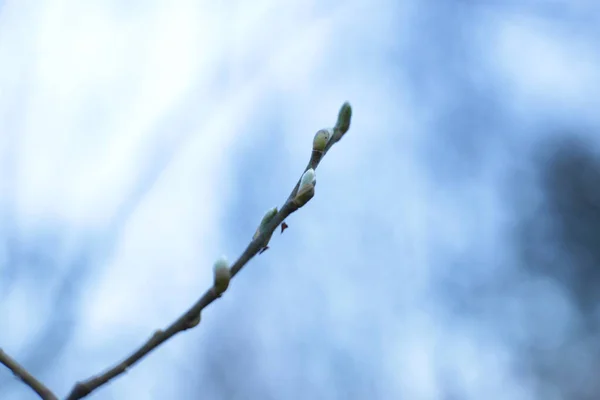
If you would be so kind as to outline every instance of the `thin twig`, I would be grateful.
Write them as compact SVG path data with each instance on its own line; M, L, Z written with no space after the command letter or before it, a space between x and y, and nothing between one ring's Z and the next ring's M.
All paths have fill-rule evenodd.
M17 361L12 358L0 348L0 364L4 365L19 379L33 390L44 400L58 400L57 396L52 393L44 384L39 381L22 366Z
M164 330L157 330L150 339L133 353L116 365L100 374L76 383L66 400L77 400L86 396L101 386L123 373L160 345L175 335L197 325L198 317L203 309L209 305L219 297L212 287L204 293L200 299L175 321ZM232 278L260 251L265 247L269 239L277 227L291 214L299 208L293 201L298 191L300 179L283 206L273 218L261 229L262 233L252 240L243 253L230 268ZM351 109L349 103L343 103L331 139L323 151L312 151L310 160L303 172L311 168L315 170L326 153L346 132L349 128L351 116Z

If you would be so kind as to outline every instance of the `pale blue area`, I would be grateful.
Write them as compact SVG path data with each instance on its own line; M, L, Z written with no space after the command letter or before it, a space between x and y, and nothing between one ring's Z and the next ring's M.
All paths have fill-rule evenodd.
M598 231L600 197L590 182L600 176L592 157L560 140L579 137L596 158L600 144L600 46L600 8L594 1L453 1L356 1L306 7L310 26L328 25L332 51L304 57L320 58L300 88L268 76L251 90L255 101L237 106L231 124L242 114L242 126L233 125L237 136L224 147L217 140L227 128L202 126L261 73L278 18L265 12L260 23L266 33L245 50L223 39L225 49L208 57L209 65L195 73L189 88L168 106L131 152L136 179L124 189L115 183L118 203L100 224L77 225L77 214L67 207L30 223L28 206L45 203L45 199L24 199L20 188L29 182L26 167L18 161L38 150L22 144L31 106L29 75L9 75L10 68L0 69L0 139L0 345L63 397L75 381L115 363L145 337L119 330L96 350L86 347L78 322L86 313L81 300L119 254L119 247L132 233L126 229L152 193L168 193L163 208L193 195L199 212L180 224L186 229L205 214L216 215L209 232L199 230L193 240L213 240L222 246L190 263L190 268L211 268L207 262L222 253L233 259L244 250L265 210L283 203L308 160L313 133L334 122L338 108L346 99L355 107L353 123L347 137L334 146L317 170L316 197L288 220L290 228L283 234L275 233L270 250L250 261L221 300L210 306L199 328L173 339L113 383L97 391L90 399L129 399L137 389L137 399L589 399L600 393L594 374L599 368L598 311ZM136 105L126 101L120 107L92 96L66 122L79 125L76 147L100 148L118 140L103 123ZM198 136L212 138L211 164L229 167L212 187L202 171L189 172L194 189L164 187L177 178L166 173ZM0 30L0 64L44 71L46 61L36 57L34 45L22 50L11 45L11 29ZM131 292L131 303L147 295L144 312L131 318L149 321L158 308L188 294L188 286L179 293ZM34 399L32 392L0 367L0 400ZM9 325L24 299L30 299L24 313L39 310L30 324ZM0 2L0 29L16 13L18 2ZM34 29L43 17L18 19L21 29ZM286 64L291 76L302 76L303 60ZM144 259L159 282L164 265ZM581 188L591 192L585 203L574 200ZM133 89L125 86L115 91L124 100ZM163 324L176 317L161 308ZM178 238L164 234L176 253ZM565 147L563 158L551 158L554 150ZM215 10L206 2L206 14Z

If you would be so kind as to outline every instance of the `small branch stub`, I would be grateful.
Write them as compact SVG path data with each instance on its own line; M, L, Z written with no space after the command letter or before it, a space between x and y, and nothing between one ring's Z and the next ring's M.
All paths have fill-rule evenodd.
M228 260L223 256L217 260L214 265L214 284L213 286L215 291L218 296L222 294L228 287L231 279L231 275Z

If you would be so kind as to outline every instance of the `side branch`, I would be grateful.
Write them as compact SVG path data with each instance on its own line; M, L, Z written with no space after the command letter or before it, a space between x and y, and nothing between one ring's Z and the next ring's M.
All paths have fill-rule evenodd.
M7 354L0 348L0 364L4 365L19 379L33 390L44 400L59 400L44 384L39 381L14 359Z
M106 383L125 372L136 363L157 347L178 333L199 325L201 311L222 295L214 286L204 293L201 298L174 322L164 330L157 330L149 340L133 353L116 365L102 373L75 384L66 400L79 400ZM231 279L238 274L245 265L255 256L265 249L274 231L287 217L301 207L295 200L300 184L300 179L281 208L263 227L262 223L259 232L249 244L242 254L231 266L229 271ZM317 135L323 131L327 136L327 144L317 149L314 142L310 159L303 172L311 169L315 170L324 156L334 144L340 140L349 129L352 111L350 105L346 101L339 111L337 123L333 129L319 131Z

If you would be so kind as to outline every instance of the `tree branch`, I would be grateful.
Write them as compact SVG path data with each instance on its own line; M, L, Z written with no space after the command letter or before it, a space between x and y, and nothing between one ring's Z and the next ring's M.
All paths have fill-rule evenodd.
M39 395L44 400L59 400L44 384L39 381L22 366L17 361L13 359L0 348L0 363L6 366L16 377L22 381Z
M86 396L101 386L123 373L164 342L179 333L196 326L200 321L200 312L220 296L213 286L204 293L199 300L175 321L164 330L157 330L147 342L126 358L116 365L100 374L76 383L66 400L77 400ZM294 201L299 189L300 184L299 180L281 209L269 221L265 226L260 228L260 233L249 244L242 254L230 268L230 274L232 278L258 253L266 247L275 229L291 214L303 205L299 205ZM327 131L329 140L322 150L317 150L314 142L310 159L304 171L311 169L315 170L324 156L334 144L340 140L349 129L352 111L349 103L345 102L342 106L338 115L338 120L334 128Z

